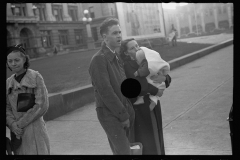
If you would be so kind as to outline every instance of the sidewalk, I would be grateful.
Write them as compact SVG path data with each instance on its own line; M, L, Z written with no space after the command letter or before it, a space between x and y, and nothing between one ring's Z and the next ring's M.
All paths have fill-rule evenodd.
M179 42L195 43L201 43L216 44L229 39L233 38L233 34L229 34L223 33L222 34L214 35L205 36L197 37L188 38L180 39L176 40Z
M166 155L231 155L231 145L229 131L229 124L226 120L232 104L233 86L233 45L225 48L176 69L171 72L172 82L170 87L165 91L161 101L163 118L164 136ZM109 146L106 135L97 119L95 108L95 102L51 121L46 122L51 142L51 155L97 155L101 154L106 155L111 155L112 153Z

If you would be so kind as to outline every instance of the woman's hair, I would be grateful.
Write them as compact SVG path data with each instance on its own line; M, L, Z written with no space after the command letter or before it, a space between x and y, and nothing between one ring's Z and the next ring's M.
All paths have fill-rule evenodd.
M128 42L129 42L131 41L136 39L132 38L128 38L130 39L123 40L121 43L120 51L119 51L121 59L124 60L127 58L129 58L129 56L124 53L127 52L128 48L127 47Z
M23 66L23 68L28 69L30 65L29 60L29 56L27 55L26 54L25 50L22 46L22 44L18 44L14 46L7 47L7 52L6 59L8 55L13 52L13 53L16 52L20 52L21 56L25 58L25 62ZM7 62L7 67L12 71L8 64Z

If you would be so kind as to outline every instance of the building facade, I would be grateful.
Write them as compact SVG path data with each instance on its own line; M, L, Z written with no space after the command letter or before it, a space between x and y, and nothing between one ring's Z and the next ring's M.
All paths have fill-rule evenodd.
M100 47L102 39L99 32L99 27L103 20L109 17L118 17L116 3L7 3L7 46L22 43L26 49L27 53L31 58L40 56L50 51L52 52L56 47L58 50L65 49L80 49L88 48L88 38L86 26L81 19L84 17L84 10L89 10L89 13L92 19L91 28L92 37L95 48ZM164 9L162 15L160 13L159 20L164 16L163 25L167 36L171 31L173 25L178 31L178 37L193 33L200 34L206 32L210 32L215 29L229 28L233 26L233 3L189 3L188 5L182 6L177 6L175 10Z
M171 31L171 25L173 24L178 31L178 35L179 37L185 35L192 34L190 33L200 34L213 31L213 30L218 29L225 29L233 27L233 3L189 3L188 5L182 6L177 5L176 9L174 10L164 9L167 32L170 33Z
M45 3L7 3L7 44L8 46L17 44L22 43L26 49L27 53L31 58L41 56L41 54L45 54L46 52L54 50L56 47L59 51L64 48L75 49L87 48L87 35L86 26L81 19L85 16L83 12L85 9L89 10L92 20L91 25L92 37L94 41L96 47L99 47L102 39L99 33L99 29L101 22L105 19L109 17L116 17L116 8L114 3Z

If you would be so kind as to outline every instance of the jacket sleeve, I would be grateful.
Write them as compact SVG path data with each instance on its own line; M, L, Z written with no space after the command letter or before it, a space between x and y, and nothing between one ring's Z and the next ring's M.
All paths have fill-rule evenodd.
M130 66L131 65L127 63L129 62L125 63L124 68L127 78L133 78L138 80L141 85L141 91L139 95L139 96L143 96L147 94L148 93L150 93L152 95L156 95L158 91L158 88L154 86L147 82L147 79L144 77L138 77L140 76L135 77L134 74L135 70ZM136 98L132 98L130 99L133 104L137 99L137 96Z
M10 130L12 127L13 122L16 122L16 119L12 112L12 108L8 98L8 95L6 95L6 121L7 125L9 128Z
M142 77L147 77L150 73L148 67L148 63L146 59L144 59L142 63L140 65L137 71L139 76Z
M19 128L23 128L27 126L31 123L38 119L45 114L48 109L49 105L48 97L48 93L43 79L40 73L38 73L36 78L37 86L34 90L35 96L35 102L36 104L32 107L34 108L29 109L17 122L17 124Z
M149 82L148 85L146 92L149 93L154 96L157 94L159 89L151 84Z
M117 117L118 117L121 122L127 120L129 117L129 115L126 110L124 106L114 91L111 85L107 68L107 62L104 56L100 55L93 57L91 64L90 65L89 72L95 89L96 89L100 96L103 102L110 111Z

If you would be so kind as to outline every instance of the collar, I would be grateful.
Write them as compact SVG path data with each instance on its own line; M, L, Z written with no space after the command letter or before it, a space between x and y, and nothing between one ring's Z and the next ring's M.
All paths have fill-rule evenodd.
M36 77L38 73L38 72L31 69L27 69L27 71L23 78L22 79L21 83L20 84L16 81L14 77L16 75L14 74L10 77L7 79L7 86L6 86L7 92L8 94L9 88L17 89L15 88L21 88L21 86L25 86L29 88L35 88L37 86L36 81Z
M106 45L106 46L111 52L115 54L115 49L113 52L110 47Z
M115 51L114 52L108 47L104 41L103 40L102 44L101 48L102 46L102 51L105 56L111 61L113 61L113 60L116 56L117 60L118 58Z

